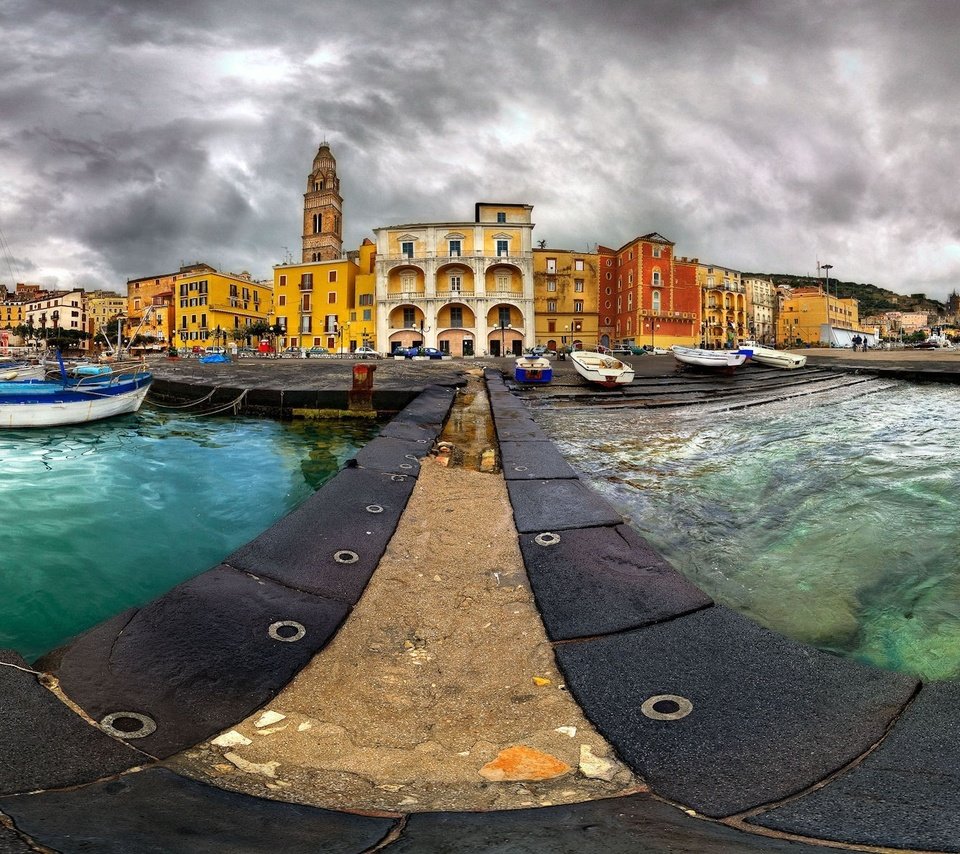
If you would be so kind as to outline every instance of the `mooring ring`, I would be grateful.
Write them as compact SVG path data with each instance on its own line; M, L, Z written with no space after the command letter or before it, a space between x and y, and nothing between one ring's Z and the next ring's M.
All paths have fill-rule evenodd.
M641 705L641 711L646 717L656 720L665 720L669 721L682 719L691 713L693 709L693 703L683 696L663 694L650 697Z
M268 635L273 639L282 642L286 642L290 643L300 641L306 634L306 629L301 623L294 621L278 621L271 624L268 629ZM294 633L288 636L280 634L280 630L286 628L290 628L294 629Z
M385 509L380 505L372 504L365 507L367 512L374 514L382 513Z
M539 534L534 538L536 543L542 546L550 546L555 545L560 542L560 537L558 534L551 532L544 532Z
M340 550L334 553L334 560L339 563L344 564L351 564L357 562L359 558L358 554L349 550Z
M156 722L148 716L134 712L121 711L108 714L99 723L100 729L113 736L125 740L143 738L155 732L157 728ZM133 729L127 729L115 726L115 722L126 720L137 722L139 726Z

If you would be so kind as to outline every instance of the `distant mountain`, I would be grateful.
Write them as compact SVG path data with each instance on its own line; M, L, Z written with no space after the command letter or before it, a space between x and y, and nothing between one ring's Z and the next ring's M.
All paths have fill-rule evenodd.
M944 315L947 311L947 306L922 294L904 295L866 283L846 282L830 278L830 293L836 292L840 298L855 298L859 305L859 315L863 317L888 311L923 312ZM785 285L793 287L822 285L824 280L809 276L800 276L788 274L754 273L743 273L744 276L754 276L771 279L775 285Z

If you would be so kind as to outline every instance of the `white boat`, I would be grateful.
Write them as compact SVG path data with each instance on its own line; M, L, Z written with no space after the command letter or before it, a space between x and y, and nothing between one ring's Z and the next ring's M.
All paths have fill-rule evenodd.
M746 361L747 357L744 353L734 350L710 350L673 345L671 349L676 360L684 365L701 368L731 372Z
M529 384L546 384L552 381L552 366L550 360L543 356L536 356L531 354L518 357L515 362L514 373L514 379L518 382Z
M808 358L804 355L798 355L785 351L754 345L753 349L752 360L763 365L784 369L794 369L804 367Z
M50 427L84 423L137 411L143 402L153 378L143 363L117 363L109 366L81 366L69 372L62 367L60 378L41 380L13 380L0 383L0 428Z
M578 373L587 381L607 388L611 388L632 382L635 375L634 369L628 364L607 354L591 351L574 350L569 354Z

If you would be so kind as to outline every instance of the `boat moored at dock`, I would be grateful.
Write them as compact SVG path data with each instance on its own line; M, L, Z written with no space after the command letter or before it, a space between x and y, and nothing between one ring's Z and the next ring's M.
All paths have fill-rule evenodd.
M52 379L20 380L16 379L0 383L0 428L23 428L61 426L85 423L137 411L143 402L153 378L144 362L119 362L108 365L82 365L70 370L61 367L61 375Z

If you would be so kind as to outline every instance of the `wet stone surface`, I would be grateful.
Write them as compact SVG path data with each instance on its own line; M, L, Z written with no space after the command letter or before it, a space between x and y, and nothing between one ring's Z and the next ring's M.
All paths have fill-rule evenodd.
M753 823L776 830L862 844L948 851L960 850L960 722L957 710L960 705L960 683L927 683L881 745L863 763L823 788L753 819Z
M621 634L559 645L556 653L570 687L584 711L654 792L714 817L731 815L793 794L827 777L871 748L912 695L917 681L902 675L880 671L819 652L786 639L725 608L711 607L661 624ZM679 696L693 704L690 713L678 719L657 719L641 712L644 703L661 694Z
M12 817L19 829L44 846L63 852L89 851L101 854L263 854L269 850L289 854L316 854L317 850L334 854L356 854L377 844L395 825L389 820L334 812L232 793L186 779L159 767L70 791L52 792L12 799L0 799L0 810Z
M0 793L7 794L47 787L73 785L121 771L141 763L145 759L142 755L111 738L73 712L49 690L39 683L37 675L0 665ZM13 651L0 651L0 662L27 668L27 663Z

